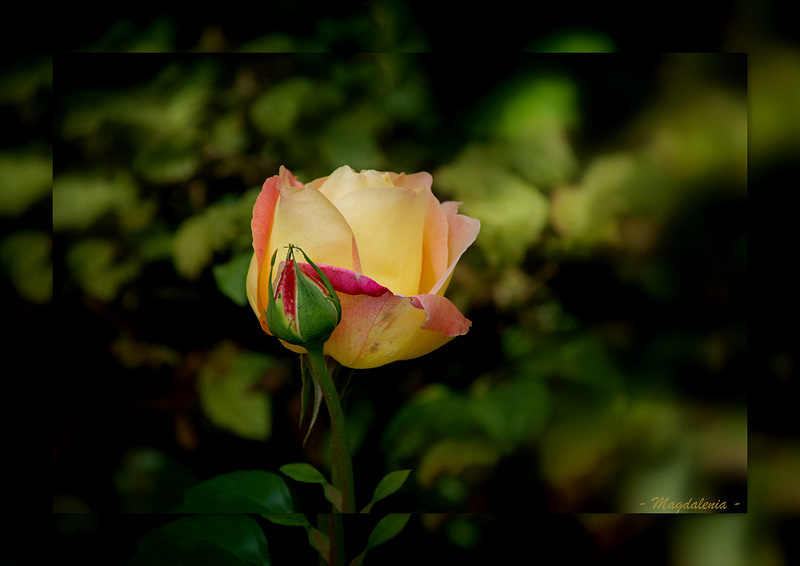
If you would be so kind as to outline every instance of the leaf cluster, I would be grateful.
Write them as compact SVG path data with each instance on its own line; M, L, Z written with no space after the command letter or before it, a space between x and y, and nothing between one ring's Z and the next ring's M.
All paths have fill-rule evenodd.
M331 547L328 534L312 524L304 514L295 511L290 489L281 476L270 472L255 470L235 472L221 475L196 485L184 494L184 503L172 511L182 517L169 521L145 534L139 541L138 552L132 559L132 564L247 564L267 566L271 563L267 534L272 531L257 520L262 518L272 525L305 528L310 546L327 562L330 558ZM370 551L398 535L410 518L410 514L391 513L382 517L374 526L362 551L350 561L351 566L361 565ZM286 476L301 483L322 485L326 498L336 506L341 503L341 495L316 468L305 463L283 465L280 470ZM378 485L371 500L361 513L369 513L374 504L399 490L409 474L408 469L388 474Z

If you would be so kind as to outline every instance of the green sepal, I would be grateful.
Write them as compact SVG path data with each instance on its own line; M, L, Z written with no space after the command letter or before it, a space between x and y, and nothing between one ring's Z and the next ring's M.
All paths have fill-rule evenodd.
M268 301L267 308L265 312L267 326L274 336L293 344L296 344L299 339L292 329L289 322L279 312L275 299L275 295L273 287L273 270L274 264L277 254L277 248L270 261L270 271L268 281Z
M289 291L293 293L293 312L287 312L279 306L273 285L273 272L277 249L271 259L268 286L269 298L265 314L268 328L278 338L288 343L308 348L325 343L341 320L341 304L330 281L324 273L307 255L301 248L290 244L284 269L293 269L294 288ZM319 278L318 282L302 271L294 257L294 249L299 250Z
M299 426L302 427L309 404L313 394L313 408L310 421L302 443L304 447L310 435L318 417L323 398L321 387L313 375L306 360L305 356L301 356L301 378L302 382L301 391L301 406L300 411Z
M315 271L318 275L328 294L328 298L334 306L338 314L336 324L337 325L341 322L342 310L340 301L331 282L325 274L307 255L301 248L294 246L297 249L302 253L307 262Z

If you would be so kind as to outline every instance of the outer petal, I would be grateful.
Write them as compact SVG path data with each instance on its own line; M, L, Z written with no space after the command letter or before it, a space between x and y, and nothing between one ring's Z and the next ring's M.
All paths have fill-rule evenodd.
M263 185L255 203L251 223L251 227L253 239L254 255L248 273L246 285L248 299L251 306L261 322L262 328L266 329L265 311L266 305L258 291L259 274L266 255L266 250L274 222L275 212L282 188L302 186L287 168L281 165L278 175L268 178Z
M426 294L411 297L411 305L416 308L424 310L426 314L425 320L422 329L436 331L451 337L463 335L467 333L470 326L471 322L463 316L453 303L441 295Z
M268 178L264 183L255 203L251 225L253 244L258 268L259 270L266 254L266 248L272 228L275 210L280 194L280 189L289 186L298 187L302 186L287 168L280 166L279 175Z
M427 204L423 236L422 267L419 288L419 293L426 293L430 292L447 271L449 260L449 228L448 219L441 205L429 188L427 194Z
M258 292L259 266L258 253L254 252L253 256L252 256L246 279L246 292L249 303L256 316L260 318L264 316L264 313L259 310Z
M409 175L402 173L387 173L388 177L395 186L400 186L417 190L423 188L429 191L431 190L432 182L432 176L428 173L423 171Z
M424 192L427 196L426 211L424 223L423 238L422 263L419 287L417 293L428 293L448 269L448 220L440 203L431 190L432 184L432 176L428 173L423 171L409 175L402 173L387 173L393 184L399 187L404 187L419 192Z
M465 251L476 239L480 229L480 220L456 213L460 202L448 201L441 204L443 211L448 222L448 267L430 291L431 294L443 295L448 285L456 264Z
M325 346L325 353L343 365L358 369L377 367L394 361L412 359L429 353L450 341L454 336L466 334L471 324L448 299L435 295L420 295L412 297L392 294L389 289L364 276L351 271L318 264L338 292L342 307L342 319Z

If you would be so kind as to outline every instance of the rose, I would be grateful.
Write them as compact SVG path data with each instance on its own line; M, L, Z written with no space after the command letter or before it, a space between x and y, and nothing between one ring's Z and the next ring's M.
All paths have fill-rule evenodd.
M252 226L254 252L247 278L247 293L250 304L268 334L265 311L269 299L269 263L275 251L291 244L302 249L328 277L339 297L342 309L342 320L325 344L324 353L350 368L372 368L395 361L416 358L439 348L456 336L466 334L471 324L444 295L459 258L478 235L480 221L457 213L458 202L440 203L431 191L432 177L424 172L409 175L368 170L357 173L344 165L330 175L303 185L283 166L278 174L266 180L254 206ZM289 349L302 354L303 348L282 342Z

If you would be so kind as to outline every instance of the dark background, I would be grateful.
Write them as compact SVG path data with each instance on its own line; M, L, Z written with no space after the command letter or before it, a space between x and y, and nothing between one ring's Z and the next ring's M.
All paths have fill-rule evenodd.
M463 211L484 221L482 236L495 227L481 216L489 207L456 182L437 184L437 169L454 164L465 147L510 143L485 123L531 80L561 76L578 92L578 123L564 126L577 163L557 183L533 183L548 201L561 184L578 185L595 158L614 151L638 156L649 138L638 120L651 111L678 112L666 93L682 79L743 96L756 54L667 59L662 51L742 50L762 25L774 36L757 45L770 61L785 62L784 77L796 71L791 55L780 58L785 17L763 7L758 20L742 9L712 5L707 14L688 18L686 10L664 10L655 19L672 25L632 26L608 14L581 14L582 20L501 18L498 11L464 16L473 26L430 12L423 5L383 3L366 15L318 7L319 23L308 27L288 3L278 17L243 26L189 22L182 16L110 18L109 26L72 27L64 49L86 51L238 49L280 32L293 52L308 41L327 50L365 50L376 43L463 52L399 57L337 55L59 54L52 60L53 76L24 100L5 98L2 110L20 146L47 156L42 143L54 118L53 167L57 192L61 175L110 178L123 169L136 180L135 203L155 199L157 211L149 225L124 229L121 210L96 218L84 229L54 227L52 244L53 304L25 295L11 242L4 249L4 296L17 298L7 306L38 375L53 374L53 534L62 553L108 564L132 554L139 535L170 518L164 515L196 481L241 468L271 469L290 461L321 461L319 437L304 454L296 431L297 361L259 331L249 307L238 305L223 291L211 268L246 250L249 224L214 251L212 261L191 277L176 268L173 247L160 255L141 252L157 233L171 234L218 203L232 203L284 163L306 181L330 172L323 135L295 145L290 131L270 138L250 112L259 95L297 75L339 83L346 96L329 108L345 114L360 102L376 117L383 111L381 95L403 82L368 82L376 67L422 82L422 101L391 117L391 127L371 131L386 170L431 170L437 196L465 201ZM673 564L716 550L737 548L747 556L793 555L788 535L799 497L786 481L797 468L796 422L788 421L795 364L789 333L766 333L764 348L751 355L747 330L747 192L721 169L707 177L673 180L693 187L669 215L645 207L645 217L658 220L657 244L641 257L623 245L588 239L576 240L548 225L515 261L494 257L492 248L477 244L465 256L448 294L474 323L470 333L425 358L358 373L347 400L364 435L356 460L362 500L381 476L400 464L417 468L426 450L398 455L388 427L422 435L434 444L469 422L475 387L516 392L530 374L543 374L547 417L505 448L495 463L448 474L426 487L412 481L384 509L418 513L398 539L374 551L374 563L405 563L423 548L431 563L447 559L486 563L499 552L568 552L571 558L611 561L647 554ZM629 511L621 488L647 476L641 463L670 462L669 447L717 442L719 464L690 475L711 497L741 502L749 516L716 517L720 528L689 518L677 523L656 517L580 514ZM272 430L267 442L244 439L209 420L198 399L197 377L214 353L239 361L244 351L270 357L270 370L260 382L272 401ZM181 85L195 80L209 91L213 94L198 120L200 130L240 111L245 113L243 145L233 146L241 159L209 151L208 133L159 138L129 114L110 114L97 130L68 131L69 118L93 106L100 116L141 100L156 107ZM775 187L794 177L790 119L784 130L750 132L749 182ZM96 274L134 256L137 266L112 295L97 296L68 251L85 240L113 241L114 259ZM149 170L141 147L163 143L178 158L196 151L202 158L185 180ZM563 48L570 29L587 30L577 35L623 54L512 55L504 50ZM53 208L41 199L16 216L4 215L4 240L32 226L46 231ZM413 418L414 398L430 384L445 385L451 426L424 412ZM264 524L275 558L292 555L305 539L290 528ZM606 429L615 400L647 400L638 410L653 417ZM586 435L599 428L616 448L609 454L587 452ZM323 109L298 117L304 133L324 128L332 118ZM609 388L591 381L597 367L621 382ZM238 91L236 81L255 69L256 90ZM52 335L52 358L36 354L35 342ZM655 286L629 275L654 264ZM311 509L323 500L298 488L296 498ZM786 307L764 292L762 309L781 313ZM749 428L750 460L742 471L740 455L747 454L742 422ZM392 33L370 21L389 13ZM353 522L353 537L365 537L370 527ZM245 202L230 205L232 218L247 212ZM759 393L778 393L763 411ZM575 453L554 468L560 438L561 454ZM543 512L580 513L532 519ZM581 461L596 473L581 477ZM54 113L42 111L52 95ZM518 273L530 274L519 290Z

